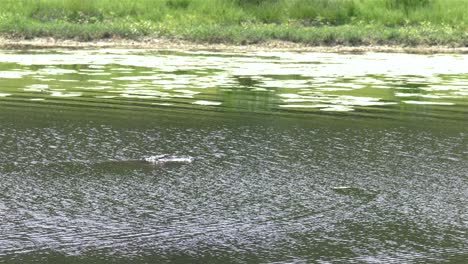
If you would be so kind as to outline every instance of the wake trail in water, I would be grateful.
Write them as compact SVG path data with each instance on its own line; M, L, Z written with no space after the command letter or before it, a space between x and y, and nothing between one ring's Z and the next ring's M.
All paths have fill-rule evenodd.
M178 156L166 154L160 155L154 155L144 156L140 158L134 159L127 158L115 159L92 160L74 159L59 161L52 161L48 160L42 161L32 161L25 163L16 161L12 163L15 165L41 165L64 164L82 164L93 165L111 163L137 163L153 165L176 164L192 163L196 159L190 156Z

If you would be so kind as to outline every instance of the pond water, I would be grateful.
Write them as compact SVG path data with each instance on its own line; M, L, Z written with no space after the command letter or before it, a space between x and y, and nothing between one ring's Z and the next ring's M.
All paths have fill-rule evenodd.
M0 55L0 263L302 263L306 262L329 263L462 263L468 256L468 55L423 55L375 53L351 54L278 52L109 50L3 50ZM186 162L145 162L145 158L164 154Z

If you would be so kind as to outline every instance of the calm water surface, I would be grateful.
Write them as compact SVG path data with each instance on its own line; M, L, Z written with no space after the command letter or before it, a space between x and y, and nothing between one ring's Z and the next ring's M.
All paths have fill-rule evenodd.
M123 50L0 50L0 263L403 263L464 263L468 255L468 55L355 54ZM192 163L152 164L138 161L148 156L162 154L194 158Z

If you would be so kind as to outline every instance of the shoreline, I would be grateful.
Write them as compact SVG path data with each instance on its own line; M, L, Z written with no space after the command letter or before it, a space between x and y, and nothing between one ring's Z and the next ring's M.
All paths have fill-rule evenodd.
M305 52L346 53L359 53L370 52L393 53L434 54L468 54L468 47L428 46L377 45L351 46L341 45L319 46L312 46L300 43L273 40L253 44L243 45L224 43L195 42L177 39L161 38L141 38L136 40L115 38L116 39L105 39L89 41L80 41L68 39L42 38L26 39L10 38L0 37L0 49L12 50L15 49L52 49L56 48L71 49L95 49L106 48L129 49L149 49L172 50L200 50L249 52L247 51L282 51Z

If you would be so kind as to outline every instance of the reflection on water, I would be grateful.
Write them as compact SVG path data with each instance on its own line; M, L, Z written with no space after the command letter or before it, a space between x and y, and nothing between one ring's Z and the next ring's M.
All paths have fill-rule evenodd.
M258 52L252 53L204 52L165 52L132 50L64 51L2 51L0 60L0 263L94 263L101 262L124 263L260 263L323 262L352 263L463 262L468 256L466 199L468 164L468 74L465 69L468 57L463 55L342 54ZM140 162L149 157L179 157L183 162Z

